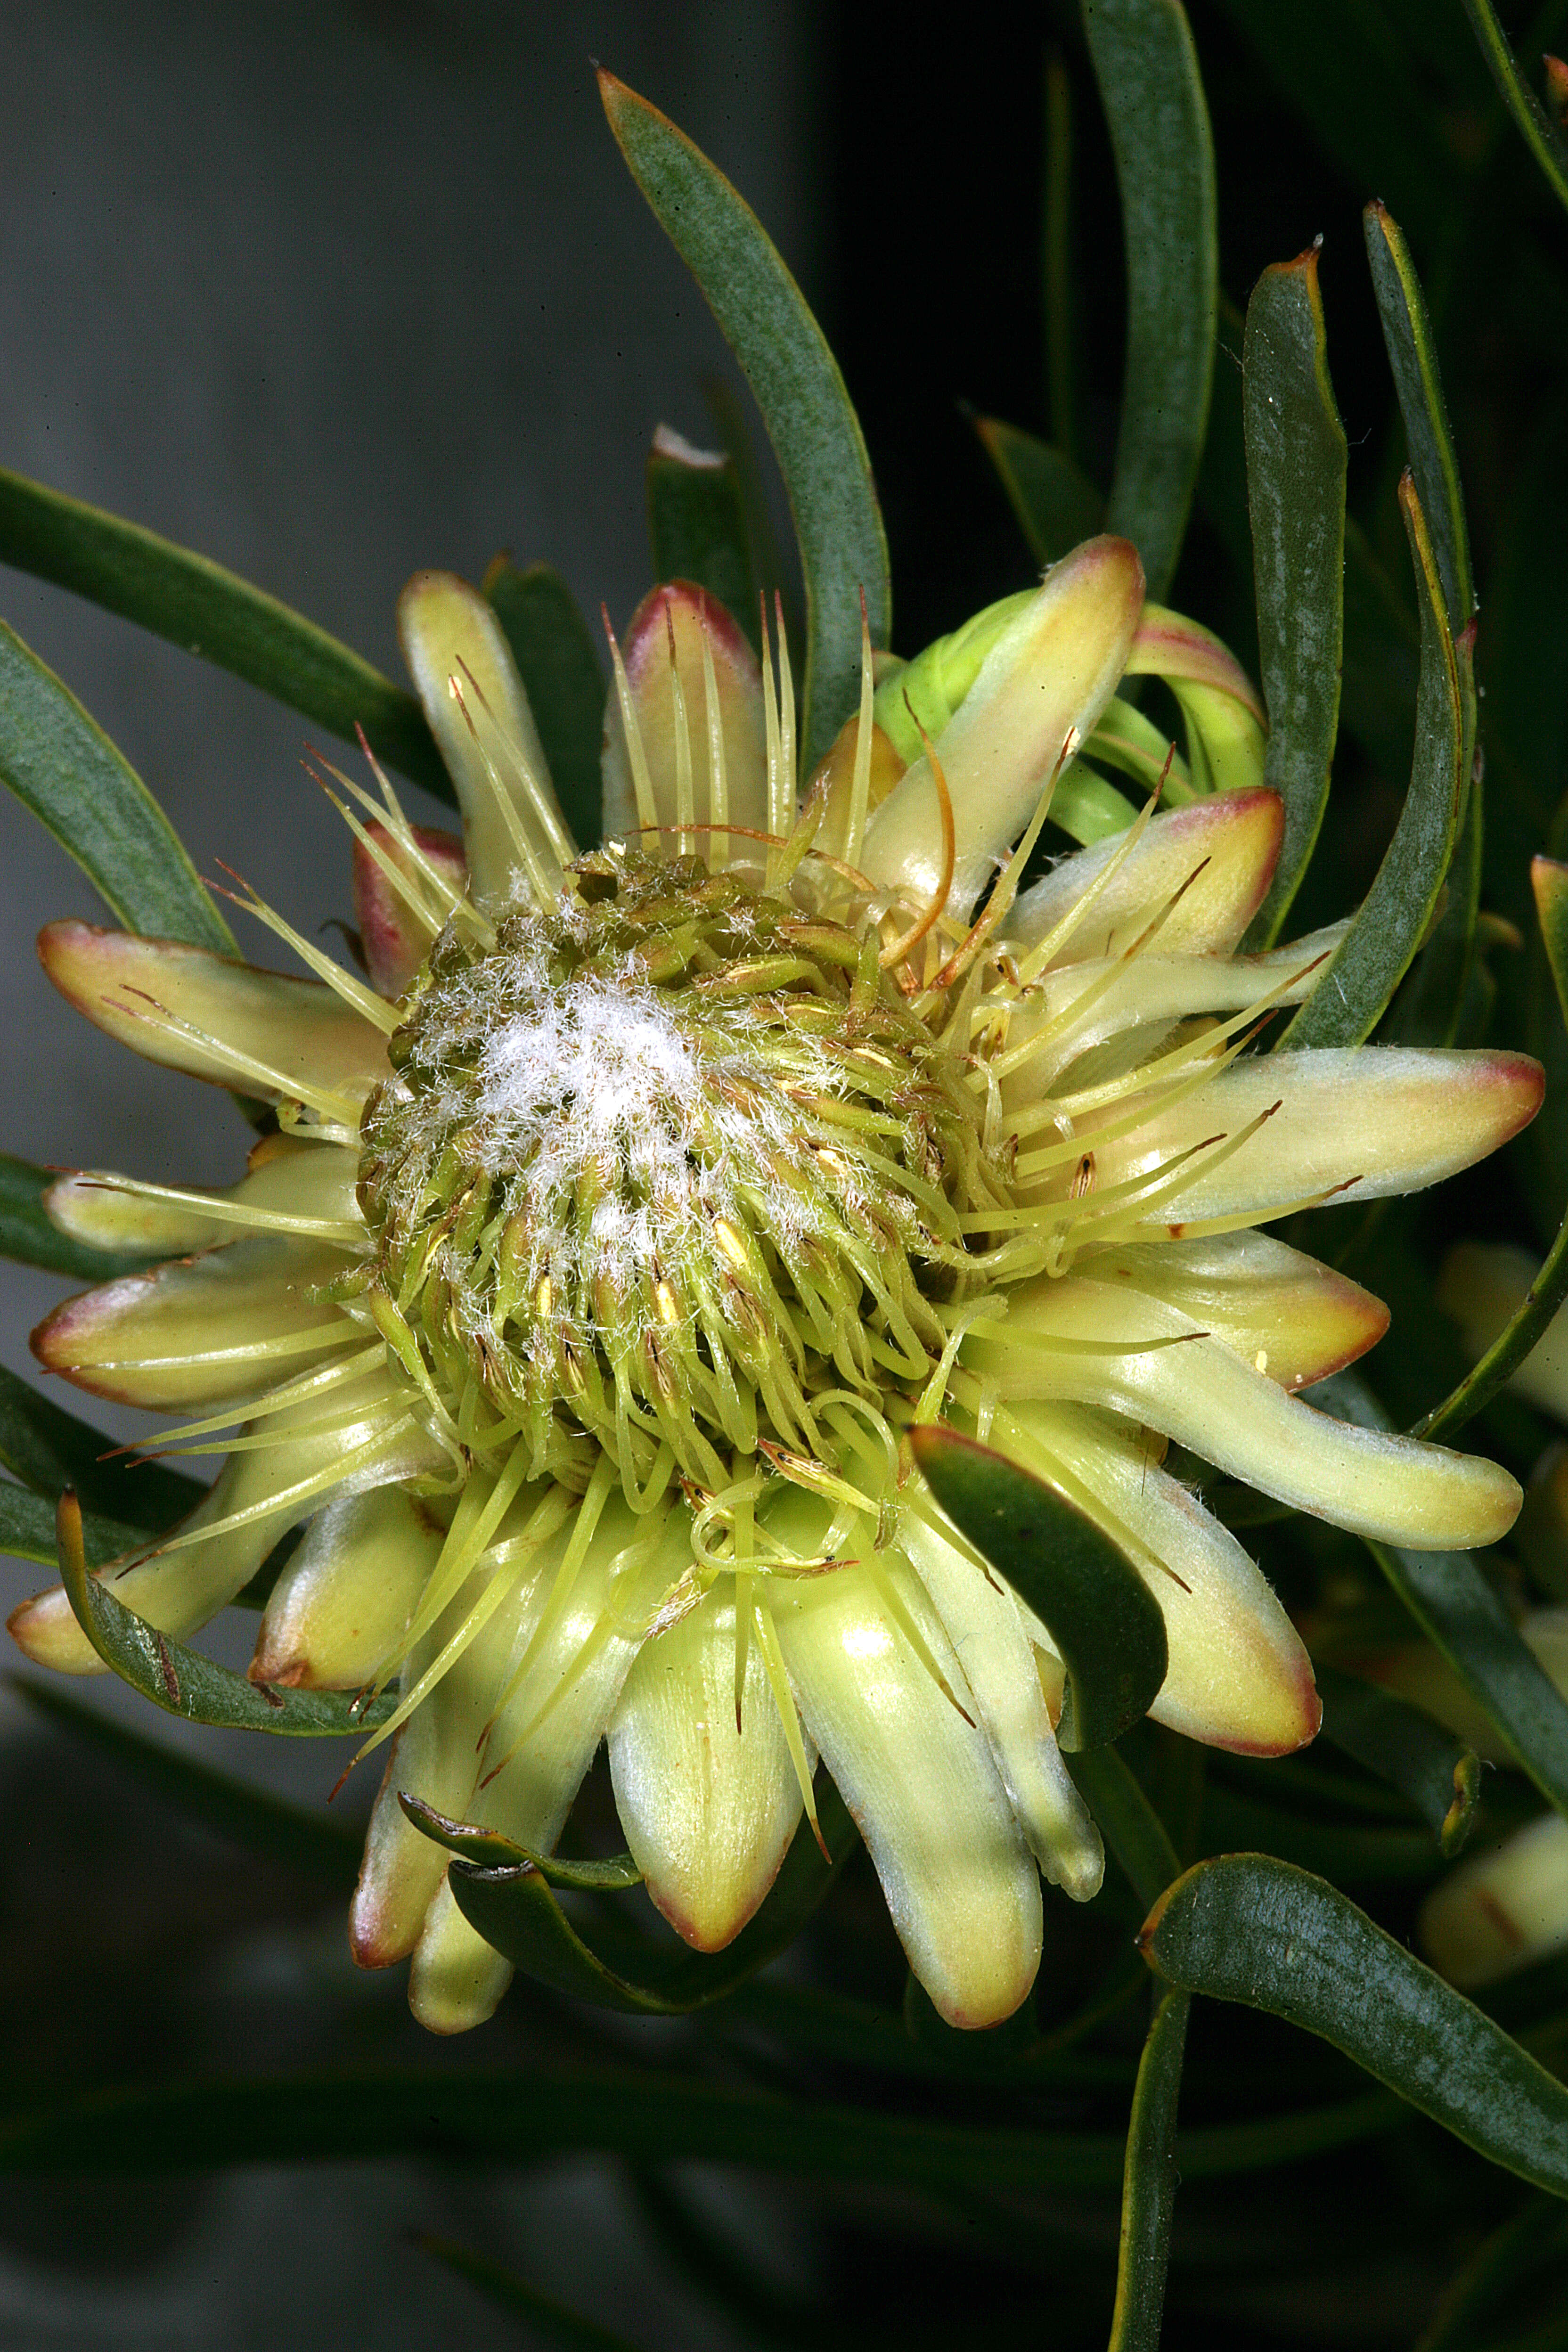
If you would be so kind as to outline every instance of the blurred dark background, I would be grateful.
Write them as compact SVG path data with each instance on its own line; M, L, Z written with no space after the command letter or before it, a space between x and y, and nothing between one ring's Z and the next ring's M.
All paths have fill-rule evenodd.
M676 10L474 0L315 1L247 11L14 0L1 27L0 463L146 523L258 581L396 674L392 604L407 572L434 562L477 575L500 547L557 565L585 608L624 617L647 584L641 466L655 424L711 438L703 378L727 363L714 326L625 173L598 110L590 53L668 110L742 187L817 308L862 415L892 541L896 645L905 654L1031 575L1030 560L963 405L1062 438L1102 483L1114 448L1124 297L1113 168L1074 8L991 5L926 40L879 11L700 0ZM0 2216L0 2343L70 2347L530 2341L414 2242L425 2231L489 2250L648 2347L800 2341L794 2296L823 2289L861 2338L965 2341L994 2319L1101 2342L1114 2265L1114 2210L1061 2200L1007 2217L689 2170L661 2189L587 2159L490 2179L407 2160L375 2167L262 2168L206 2181L9 2188ZM1393 489L1404 454L1362 247L1360 206L1380 194L1408 233L1436 316L1476 539L1489 752L1519 783L1488 875L1491 902L1523 919L1522 852L1543 844L1568 773L1568 549L1562 495L1568 321L1568 228L1504 120L1458 0L1192 0L1218 152L1222 289L1239 310L1260 269L1321 237L1331 362L1351 448L1351 502L1405 592ZM394 1979L357 1979L344 1952L340 1897L236 1854L12 1696L0 1696L0 2070L17 2098L46 2084L354 2057L507 2065L614 2050L724 2070L689 2029L584 2021L522 1993L457 2053L420 2043ZM223 856L298 921L348 911L342 830L299 768L302 725L231 678L50 589L5 573L0 608L125 749L209 873ZM0 1053L1 1149L52 1164L114 1161L177 1181L227 1181L241 1142L221 1108L195 1126L189 1087L133 1063L53 1000L30 953L42 919L97 908L68 858L14 808L0 811L0 929L9 962ZM1185 2210L1166 2341L1407 2343L1452 2252L1389 2239L1378 2217L1420 2186L1426 2140L1392 2138L1363 2162L1364 2198L1325 2273L1310 2197L1282 2231L1268 2174L1232 2198L1224 2254L1210 2204ZM1249 590L1222 504L1225 452L1215 453L1173 597L1250 654ZM1340 903L1370 878L1404 783L1350 739L1342 763ZM1070 165L1071 345L1048 353L1040 321L1047 90ZM200 1752L318 1803L337 1767L300 1748L202 1733ZM864 1872L834 1899L867 1990L899 1992L897 1952ZM59 1293L47 1276L3 1267L0 1361L26 1370L25 1329ZM692 2231L716 2233L763 2282L750 2306L691 2283ZM1528 67L1565 38L1563 5L1503 12ZM1490 615L1539 614L1506 663L1487 671ZM98 1685L83 1695L171 1740L180 1729ZM34 1589L37 1570L5 1563L7 1600ZM1221 331L1220 370L1238 365L1239 323ZM1196 2066L1226 2063L1197 2032Z

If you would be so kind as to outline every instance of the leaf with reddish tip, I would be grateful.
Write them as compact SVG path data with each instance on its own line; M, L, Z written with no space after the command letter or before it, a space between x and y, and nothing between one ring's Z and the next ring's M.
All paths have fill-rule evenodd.
M38 956L52 983L95 1025L146 1058L214 1083L265 1092L271 1100L340 1095L356 1108L387 1071L383 1034L322 982L265 971L171 939L149 939L66 919L47 925L38 939Z
M1151 1969L1167 1983L1272 2012L1330 2042L1418 2109L1487 2158L1559 2196L1568 2196L1568 2091L1507 2034L1324 1880L1264 1855L1234 1854L1198 1864L1167 1890L1144 1923L1139 1940Z
M1068 1684L1058 1736L1064 1750L1097 1747L1114 1739L1148 1711L1165 1676L1168 1652L1159 1604L1126 1556L1063 1496L998 1453L945 1427L921 1424L910 1433L915 1460L944 1510L960 1530L1006 1579L1046 1625L1067 1666Z
M795 282L751 210L728 181L669 120L614 76L601 70L598 84L611 129L637 183L699 284L756 396L784 476L799 545L807 599L808 637L801 735L804 771L814 769L857 700L860 660L860 594L864 593L872 645L886 646L890 625L890 593L886 542L864 440L836 362Z
M1326 804L1338 724L1342 660L1347 445L1328 373L1315 247L1292 262L1273 266L1259 279L1247 308L1243 371L1244 424L1262 682L1271 725L1265 776L1285 804L1285 835L1269 896L1248 932L1249 945L1268 946L1279 932L1313 850Z

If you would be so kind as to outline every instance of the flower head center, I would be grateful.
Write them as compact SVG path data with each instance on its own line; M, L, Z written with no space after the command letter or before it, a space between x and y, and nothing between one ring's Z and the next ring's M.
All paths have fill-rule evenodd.
M832 1391L865 1396L926 1379L949 1334L943 1309L964 1264L960 1218L983 1161L973 1092L961 1083L950 1051L902 1002L876 962L876 941L689 859L655 860L612 846L579 861L555 908L504 915L489 950L449 926L410 990L390 1049L395 1077L373 1097L363 1118L359 1195L375 1244L369 1281L375 1318L464 1446L489 1457L531 1440L533 1475L581 1478L596 1448L614 1454L628 1495L642 1498L677 1475L710 1491L731 1478L736 1458L773 1444L821 1461L834 1452L816 1406Z

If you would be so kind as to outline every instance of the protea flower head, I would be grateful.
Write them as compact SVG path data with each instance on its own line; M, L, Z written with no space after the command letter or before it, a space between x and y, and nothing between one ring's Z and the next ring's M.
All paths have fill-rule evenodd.
M1533 1114L1542 1075L1521 1055L1409 1050L1253 1052L1260 1022L1321 980L1338 934L1252 955L1237 947L1268 884L1282 832L1251 687L1215 639L1146 604L1135 551L1102 537L904 670L863 670L861 706L802 793L785 646L759 664L728 614L679 582L653 592L616 654L605 757L606 840L580 856L554 801L525 694L489 607L453 576L420 574L400 607L408 662L463 806L463 845L408 824L390 791L353 825L363 981L253 906L311 968L301 980L68 921L43 933L45 969L86 1015L148 1056L274 1103L278 1122L227 1193L184 1193L99 1174L58 1182L49 1212L71 1234L169 1252L169 1263L68 1301L34 1338L44 1364L98 1393L183 1414L229 1458L201 1507L153 1550L108 1570L117 1597L170 1635L197 1628L241 1588L289 1525L310 1522L266 1609L251 1675L266 1684L398 1690L351 1932L366 1965L413 1956L413 2006L437 2031L488 2016L509 1971L466 1920L399 1792L548 1853L602 1738L626 1838L656 1905L693 1946L723 1946L763 1901L826 1764L863 1832L913 1970L952 2022L986 2025L1026 1998L1042 1948L1041 1874L1076 1899L1099 1886L1101 1844L1057 1748L1064 1670L1047 1627L942 1515L912 1462L910 1428L942 1422L1034 1471L1113 1538L1159 1601L1170 1662L1152 1715L1194 1738L1268 1755L1310 1739L1320 1716L1306 1650L1243 1545L1162 1465L1168 1440L1285 1502L1401 1544L1483 1545L1511 1524L1519 1491L1492 1464L1330 1420L1294 1393L1363 1353L1386 1327L1377 1300L1260 1230L1301 1206L1411 1191L1490 1152ZM99 1664L58 1590L11 1620L31 1657L78 1673ZM1127 670L1171 677L1189 723L1186 763L1114 691ZM1077 755L1085 746L1178 803L1135 820ZM1046 814L1072 795L1082 846L1022 887Z

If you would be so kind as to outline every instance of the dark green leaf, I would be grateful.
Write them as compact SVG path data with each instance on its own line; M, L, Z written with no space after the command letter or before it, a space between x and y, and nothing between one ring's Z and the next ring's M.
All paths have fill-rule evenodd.
M1397 786L1410 773L1414 746L1414 717L1418 678L1418 625L1355 520L1346 517L1344 530L1343 669L1340 711L1341 727L1354 736L1386 782Z
M1494 80L1522 138L1560 201L1568 206L1568 139L1552 121L1523 77L1489 0L1464 0L1464 5Z
M1430 101L1384 10L1363 0L1314 0L1310 8L1281 5L1279 0L1224 0L1225 12L1266 64L1281 99L1307 121L1339 166L1349 186L1362 194L1376 186L1422 241L1438 238L1464 184L1458 142L1446 137L1447 111Z
M118 1452L110 1437L42 1396L9 1370L0 1368L0 1463L52 1505L66 1486L73 1486L85 1509L148 1533L160 1533L191 1511L206 1490L202 1484L153 1461L133 1462L124 1457L102 1459Z
M56 1502L23 1487L0 1480L0 1555L21 1559L52 1569L57 1565ZM99 1566L145 1545L148 1530L90 1513L82 1515L83 1539L89 1565Z
M1214 359L1217 287L1216 206L1213 145L1195 50L1180 0L1084 0L1084 26L1110 128L1121 194L1128 296L1127 354L1119 441L1107 524L1139 546L1152 598L1164 596L1180 551L1205 436Z
M1568 2092L1501 2030L1325 1881L1264 1856L1232 1855L1200 1864L1176 1882L1152 1911L1139 1938L1152 1967L1169 1983L1272 2012L1331 2042L1403 2098L1489 2158L1559 2196L1568 2197Z
M642 1884L642 1874L628 1853L605 1861L583 1861L535 1853L492 1830L456 1822L406 1791L399 1791L399 1802L407 1818L428 1837L458 1855L486 1869L512 1868L535 1871L552 1886L602 1892L622 1891Z
M82 1552L79 1509L68 1495L59 1503L58 1530L61 1575L72 1608L89 1643L111 1670L157 1706L189 1721L298 1737L317 1737L363 1733L385 1719L396 1701L390 1692L361 1707L349 1693L301 1690L280 1692L256 1685L152 1627L116 1600L106 1583L89 1574Z
M833 1863L826 1862L804 1822L760 1912L721 1955L702 1955L678 1945L656 1943L633 1931L615 1937L606 1922L583 1932L568 1917L542 1871L532 1864L495 1869L458 1859L450 1867L449 1881L458 1906L481 1936L527 1974L560 1993L626 2013L683 2015L722 1997L783 1951L823 1898L857 1843L854 1829L836 1791L826 1790L819 1816Z
M1363 210L1363 227L1372 276L1405 427L1412 473L1429 530L1450 630L1457 636L1471 618L1475 601L1463 498L1426 304L1403 234L1382 203L1374 201Z
M1468 1554L1415 1552L1373 1543L1369 1546L1391 1585L1489 1717L1531 1780L1557 1810L1568 1816L1568 1708Z
M1067 1759L1070 1775L1090 1810L1110 1852L1145 1909L1180 1873L1181 1862L1162 1820L1119 1749L1108 1746L1070 1755Z
M974 425L1035 560L1041 566L1051 564L1103 527L1104 502L1100 493L1067 456L1027 432L992 417L975 416Z
M1069 459L1078 454L1076 364L1079 349L1077 290L1071 233L1073 129L1071 80L1061 54L1053 47L1047 58L1044 199L1042 226L1042 282L1048 415L1053 438Z
M446 801L456 798L416 700L314 624L216 564L138 526L12 474L0 472L0 560L71 590L230 671L349 740L361 724L377 754Z
M1479 1763L1475 1754L1421 1711L1379 1688L1332 1668L1320 1665L1315 1673L1323 1706L1321 1736L1408 1797L1437 1835L1443 1853L1450 1857L1459 1851L1471 1829L1479 1791Z
M1544 2271L1554 2285L1560 2281L1562 2261L1568 2249L1568 2219L1560 2204L1547 2198L1531 2198L1522 2210L1492 2232L1463 2264L1447 2290L1430 2326L1419 2340L1415 2352L1475 2352L1489 2321L1495 2319L1500 2303L1510 2291ZM1521 2340L1518 2352L1524 2352L1531 2338Z
M1173 1989L1158 2001L1141 2061L1129 2126L1121 2205L1118 2279L1108 2352L1159 2352L1173 2214L1178 2176L1175 2154L1176 2118L1190 2001L1188 1993Z
M601 835L601 754L605 687L595 640L562 577L542 562L521 570L502 555L486 572L482 587L499 619L524 683L560 806L579 847L595 845Z
M1243 415L1262 686L1270 728L1264 775L1285 802L1285 832L1270 889L1247 936L1249 946L1267 946L1277 937L1304 874L1321 824L1337 733L1342 643L1346 443L1328 372L1316 247L1291 262L1270 267L1260 278L1247 308L1243 360Z
M756 644L758 639L758 584L752 569L745 512L736 467L730 457L691 450L661 427L647 457L646 475L647 516L655 579L660 583L682 578L706 589Z
M107 1281L121 1274L141 1270L154 1261L142 1255L104 1252L68 1238L53 1225L42 1208L42 1194L55 1180L55 1172L0 1153L0 1255L87 1282Z
M456 2274L466 2279L499 2308L527 2322L532 2338L567 2352L634 2352L628 2339L598 2326L538 2289L526 2279L488 2257L436 2236L422 2236L416 2242Z
M1288 1027L1280 1043L1294 1048L1353 1045L1362 1043L1375 1026L1431 926L1454 848L1466 775L1464 666L1468 664L1469 632L1457 644L1449 633L1429 536L1408 471L1399 490L1412 551L1421 614L1422 641L1415 755L1410 785L1395 833L1375 879L1324 977Z
M178 1814L226 1837L244 1850L272 1861L329 1877L344 1889L353 1886L359 1868L360 1840L348 1830L199 1761L159 1740L141 1734L68 1696L56 1683L13 1675L9 1685L32 1706L71 1737L109 1758L121 1771L153 1789Z
M858 702L863 592L873 647L887 646L890 624L890 590L886 543L863 437L836 362L794 279L749 207L727 180L665 116L609 73L600 72L600 89L611 127L637 183L699 284L755 394L778 459L794 517L806 592L808 636L801 733L803 773L815 767Z
M1167 1655L1163 1619L1157 1602L1132 1565L1104 1533L1054 1489L1005 1457L945 1427L921 1424L910 1433L915 1458L944 1512L1011 1584L1049 1629L1067 1667L1067 1689L1058 1737L1064 1750L1095 1748L1112 1740L1146 1713L1166 1675Z
M78 701L5 624L0 622L0 778L82 868L113 915L131 931L184 940L227 955L236 953L233 936L206 893L174 831L134 771Z

